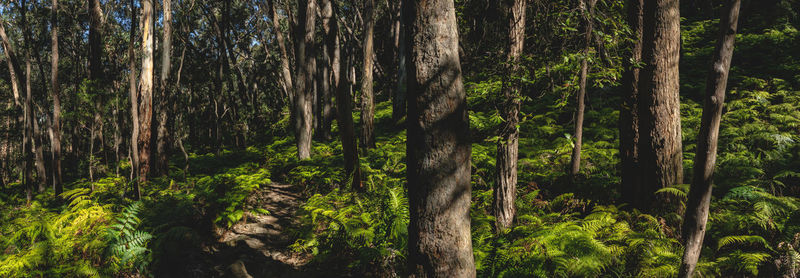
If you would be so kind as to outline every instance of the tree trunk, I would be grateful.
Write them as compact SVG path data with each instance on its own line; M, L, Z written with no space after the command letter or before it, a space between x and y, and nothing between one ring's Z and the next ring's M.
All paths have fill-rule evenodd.
M99 0L88 0L89 28L89 55L88 59L89 67L89 79L91 82L89 86L90 96L95 100L94 104L95 108L93 112L92 135L91 140L93 145L96 139L99 142L100 152L104 152L104 141L102 132L103 126L103 122L102 118L104 98L102 94L103 80L104 73L101 58L103 54L102 49L102 42L103 14ZM90 155L94 159L94 151L92 147ZM94 167L94 163L90 163L89 168Z
M643 192L639 174L639 156L638 152L639 132L639 117L638 113L639 95L638 87L640 66L642 52L643 4L644 0L628 0L627 19L633 33L634 39L631 49L631 60L625 64L626 70L623 77L624 90L622 96L622 103L620 108L619 129L620 154L621 190L622 200L636 208L642 208L647 205L640 202L644 200L640 197Z
M504 84L503 88L504 102L502 109L502 114L504 121L499 131L497 145L495 187L493 193L493 208L496 219L496 231L499 232L510 227L514 218L515 212L514 204L516 196L518 149L519 132L517 127L519 123L520 95L520 57L524 49L526 0L515 0L510 8L509 27L509 47L507 61L508 71L511 76Z
M159 111L157 134L155 165L154 173L158 175L164 175L168 174L169 139L170 135L167 127L169 119L169 103L171 92L168 80L171 66L171 40L172 36L171 17L171 0L163 0L163 30L162 53L162 66L160 82Z
M25 159L24 174L23 180L25 185L26 193L27 205L32 201L34 187L32 177L32 169L34 165L33 161L34 157L33 153L34 153L33 123L35 120L33 109L30 76L31 72L31 68L29 50L25 52L25 62L26 66L25 73L25 89L26 95L24 107L24 120L25 126L24 130L23 151ZM25 9L24 0L21 8Z
M142 183L146 182L150 168L150 164L153 104L154 55L153 50L153 0L142 0L141 4L142 8L142 66L140 79L139 118L139 128L140 130L138 138L139 152L139 179Z
M402 118L406 115L406 81L407 77L406 70L406 58L407 54L406 37L405 25L403 13L403 0L398 0L397 7L398 5L397 23L398 27L396 28L397 44L397 80L396 87L392 96L392 105L393 103L392 118L394 123L399 123Z
M374 113L373 72L373 57L374 53L373 46L374 20L374 0L365 0L365 16L363 20L364 24L363 55L363 74L361 82L361 123L362 127L361 134L361 144L364 149L375 148L374 135L374 125L373 127Z
M53 186L56 197L63 192L61 160L61 115L60 86L58 79L59 52L58 41L58 0L53 0L51 11L51 85L53 104L52 135L51 144L53 170Z
M346 76L349 68L349 63L344 61L346 56L352 56L352 52L347 52L347 47L343 50L339 39L340 29L337 19L340 14L335 2L330 0L322 0L323 7L332 6L333 10L333 15L329 31L326 28L326 42L329 53L330 51L333 87L336 93L337 117L345 164L345 179L350 181L351 189L359 191L363 191L363 186L361 182L361 172L359 162L357 142L352 114L352 100L350 92L351 86Z
M269 0L268 4L271 11L271 19L280 53L281 66L280 79L281 86L286 96L289 100L290 107L294 107L294 92L291 72L288 53L285 44L285 40L281 28L277 11L272 0Z
M331 140L331 125L333 116L332 103L332 96L331 91L333 83L331 76L332 63L331 58L332 51L329 48L333 46L326 42L330 41L333 10L332 5L329 0L321 2L321 12L324 40L321 45L322 49L321 53L322 61L319 71L318 111L316 135L320 140L327 141Z
M20 91L25 89L20 89L20 79L18 75L22 73L21 68L18 61L14 50L11 44L9 39L6 34L4 27L5 23L0 17L0 37L2 40L2 45L4 49L4 53L6 57L7 64L11 81L13 97L14 103L19 107L23 107L22 99L20 95Z
M691 277L700 255L708 217L712 191L712 178L714 171L718 144L717 143L728 77L737 29L740 6L741 0L729 0L726 4L726 10L722 13L719 36L714 55L713 62L707 79L706 92L700 130L698 137L696 154L694 162L692 183L689 191L682 232L682 237L685 242L685 249L678 277Z
M639 115L640 119L640 131L639 154L643 185L647 186L639 197L645 210L655 203L654 192L658 189L682 183L683 177L681 132L680 128L679 81L680 20L678 0L658 0L646 2L643 8L643 44L642 57L645 65L640 71L639 89L640 95Z
M129 64L129 92L131 101L132 131L130 143L130 154L132 166L131 171L132 187L134 198L141 198L138 181L139 157L139 151L138 142L140 127L138 96L135 56L135 46L134 42L137 25L137 21L136 8L134 4L134 0L130 0L131 18L131 24L128 54Z
M458 32L453 0L432 0L424 1L414 0L404 2L409 47L408 108L407 172L410 218L409 230L408 259L411 277L476 277L476 272L472 249L469 212L471 195L471 150L465 91L463 87L458 48Z
M311 141L313 121L312 105L313 101L313 74L315 70L313 57L309 57L309 53L313 53L314 40L316 0L298 0L299 19L300 18L297 36L296 62L297 66L295 94L295 134L297 142L298 154L299 159L306 159L310 158Z
M583 58L581 64L581 70L579 78L580 85L578 93L576 97L577 103L576 118L574 135L575 143L572 153L571 159L570 176L574 179L579 172L580 168L583 128L585 104L586 86L587 88L588 63L592 37L593 11L596 0L581 0L580 5L580 9L584 19L583 25L584 29L584 43Z

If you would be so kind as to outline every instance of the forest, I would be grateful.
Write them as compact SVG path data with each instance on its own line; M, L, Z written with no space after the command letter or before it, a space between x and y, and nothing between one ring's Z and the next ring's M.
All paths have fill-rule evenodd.
M0 277L714 277L799 277L800 269L800 0L57 0L1 0L0 5Z

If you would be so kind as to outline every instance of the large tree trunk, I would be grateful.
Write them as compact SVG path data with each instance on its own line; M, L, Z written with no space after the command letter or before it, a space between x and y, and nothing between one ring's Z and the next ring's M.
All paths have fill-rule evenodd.
M163 0L163 26L162 57L162 67L160 80L159 111L156 150L155 154L154 173L158 175L164 175L168 174L169 140L170 136L168 128L169 115L169 103L171 92L168 80L171 66L171 40L172 36L171 17L171 0Z
M657 0L655 1L646 1L643 7L643 44L642 57L645 65L640 71L639 89L640 95L639 115L640 119L640 131L639 154L643 185L647 186L639 197L643 209L647 209L655 203L654 192L658 189L682 183L683 178L681 133L679 95L679 74L680 27L679 0Z
M408 259L411 277L476 277L476 272L472 249L469 212L471 195L471 150L465 91L463 87L458 48L458 31L453 0L431 0L425 1L413 0L404 2L408 36L407 41L410 47L408 75L408 106L407 175L410 213Z
M101 153L104 152L103 120L102 119L104 98L102 94L103 82L103 68L101 58L103 54L102 49L102 42L103 14L100 2L99 0L88 0L89 28L89 55L88 60L89 64L90 96L94 98L94 103L95 107L93 117L91 143L92 147L97 139ZM94 160L94 152L93 147L90 151L90 157ZM95 163L90 163L90 169Z
M353 119L352 114L352 100L350 92L351 86L346 76L349 68L348 62L344 61L344 56L351 56L352 52L346 51L347 47L343 50L339 39L340 29L337 19L339 15L339 10L335 3L330 0L322 0L323 6L326 10L331 5L333 10L333 16L329 26L325 26L327 48L330 53L332 74L333 87L336 93L337 117L345 164L345 174L346 180L350 180L352 189L361 191L363 188L361 181L361 174L358 155L358 148Z
M500 232L510 227L514 218L515 212L514 204L516 196L518 149L519 132L517 127L519 123L520 95L520 57L524 49L525 25L525 0L515 0L510 8L509 27L508 36L509 40L508 63L508 71L511 76L504 84L503 88L504 102L502 109L502 114L504 121L499 131L497 145L495 187L493 193L493 208L496 219L496 231Z
M317 105L318 107L317 125L316 134L318 138L324 141L328 141L332 139L331 132L331 125L333 116L332 103L332 96L331 91L334 84L331 77L332 62L330 44L331 28L333 17L333 10L332 5L329 0L321 2L321 12L324 40L321 45L322 49L321 53L322 61L318 72L319 80Z
M585 105L585 97L586 93L588 69L589 67L588 63L592 37L593 11L596 0L581 0L580 5L580 9L584 19L583 25L584 39L584 43L583 58L581 64L581 70L579 78L579 90L576 97L577 105L574 134L575 144L572 152L571 161L570 174L574 179L577 175L580 169L583 128Z
M59 196L63 190L62 179L61 156L61 114L60 85L58 78L59 50L58 43L58 0L53 0L51 10L51 90L53 102L52 137L51 142L53 181L53 188L56 196Z
M24 86L26 94L24 106L24 121L25 125L23 143L23 151L25 159L24 174L23 180L25 185L26 193L26 198L28 205L32 200L34 187L32 177L32 169L34 165L33 161L34 157L33 153L34 153L33 123L35 120L33 109L30 77L31 73L31 68L29 51L26 51L25 56L25 65L26 63L25 76L26 80ZM24 8L24 0L23 2L23 10Z
M625 62L626 70L623 76L623 86L622 103L620 109L619 127L621 187L622 200L638 208L644 207L639 198L643 192L640 180L638 147L639 137L639 118L638 114L639 94L638 86L639 78L639 63L641 59L642 52L643 4L644 0L628 0L627 5L627 20L633 32L634 38L631 48L631 57L630 62Z
M132 130L130 144L130 156L132 165L131 174L133 195L136 199L141 197L139 189L138 179L139 159L139 152L138 141L140 128L137 82L135 57L135 46L134 42L137 25L136 7L134 5L134 0L130 0L131 18L131 27L130 31L128 55L129 63L129 91L131 102Z
M142 66L140 79L139 100L139 128L140 130L138 138L139 152L139 179L142 183L146 182L150 168L151 140L152 133L153 95L154 64L153 41L153 0L142 0L141 4L142 8Z
M685 249L678 277L691 277L700 255L708 217L712 191L712 178L714 171L718 144L717 144L728 76L732 57L741 1L737 0L728 0L720 22L720 32L706 86L706 94L700 130L697 141L697 148L694 162L692 183L689 191L682 232L682 237L685 242Z
M297 36L296 62L297 66L295 94L295 134L297 142L298 154L299 159L306 159L310 158L311 141L313 129L313 104L313 74L315 70L313 57L310 57L309 53L313 53L315 26L315 22L316 0L298 0L299 19L300 18Z
M392 116L393 122L398 123L406 114L406 82L407 78L406 69L406 59L407 55L406 36L405 25L403 13L403 0L397 0L398 11L396 16L397 24L396 30L397 54L397 81L395 89L392 95Z
M374 136L374 127L373 123L374 117L374 109L373 76L373 59L374 51L373 47L374 19L374 0L365 0L364 28L363 33L364 37L363 42L363 74L361 82L361 123L362 127L361 134L361 145L366 149L375 147Z

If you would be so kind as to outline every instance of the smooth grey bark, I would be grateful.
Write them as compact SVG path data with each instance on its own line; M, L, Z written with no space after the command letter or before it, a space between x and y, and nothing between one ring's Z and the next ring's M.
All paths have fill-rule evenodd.
M728 75L732 58L740 8L741 0L728 0L720 22L720 28L718 40L715 49L713 60L706 83L706 92L700 130L697 140L697 147L693 170L693 178L688 196L682 229L682 238L685 243L685 248L678 277L691 277L697 264L700 255L708 217L712 191L712 181L716 160L720 124L724 102Z
M639 91L639 122L640 126L639 157L643 189L639 197L643 209L650 209L656 202L654 193L659 189L683 182L682 150L679 93L680 88L679 79L680 21L679 0L656 0L654 1L645 1L643 8L643 37L642 60L645 66L640 70Z
M51 96L53 100L53 111L51 144L53 181L53 188L56 196L59 196L63 190L63 185L61 161L61 112L60 89L60 84L58 80L59 68L58 69L59 62L58 29L58 0L53 0L51 10Z
M162 55L162 65L160 80L160 90L158 110L158 121L156 147L154 154L154 167L153 172L157 175L164 175L168 174L168 161L170 141L170 135L168 125L170 117L169 105L171 93L171 87L169 81L171 66L172 30L171 0L163 0L162 8L163 10L163 16L162 20L163 24Z
M501 114L504 120L498 133L496 165L495 187L493 191L493 210L495 218L495 232L501 232L511 227L516 211L515 207L517 174L519 129L518 131L520 103L520 83L521 73L520 58L524 49L525 27L525 18L526 0L515 0L509 8L510 13L508 30L509 48L507 56L507 74L511 76L506 77L502 88L504 100L501 110Z
M131 102L132 132L130 142L130 156L132 165L131 169L132 191L134 198L141 198L139 187L139 153L138 140L140 128L138 97L135 52L135 35L138 22L137 21L136 8L134 4L134 0L130 0L131 18L131 29L129 35L129 46L128 50L129 68L129 91Z
M453 0L415 0L404 2L409 51L408 79L407 154L407 173L410 214L408 256L410 277L476 277L476 272L472 249L469 212L471 195L471 150L466 95L463 85L458 48L458 32Z

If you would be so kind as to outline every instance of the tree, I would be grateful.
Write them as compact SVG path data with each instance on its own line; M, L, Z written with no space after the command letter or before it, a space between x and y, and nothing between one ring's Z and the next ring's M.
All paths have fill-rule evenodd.
M575 144L572 152L570 174L575 179L580 169L583 128L585 104L585 97L586 93L589 57L592 38L593 12L596 0L581 0L580 7L584 22L583 21L584 43L583 56L581 63L581 70L579 78L579 90L576 96L577 103L574 138L575 138Z
M411 277L472 277L476 275L471 242L469 209L471 196L471 150L465 92L463 85L458 50L458 33L453 0L431 0L427 1L404 1L404 12L409 50L408 85L407 175L410 213L408 256Z
M398 27L395 27L395 41L397 52L397 78L395 88L392 95L392 103L393 107L392 112L392 118L395 123L399 122L406 114L406 54L407 50L405 39L405 25L402 13L403 0L397 0L396 6L395 23Z
M654 202L654 192L658 189L682 183L683 177L681 132L680 128L679 81L678 69L680 42L679 0L644 1L643 12L643 31L642 60L645 66L640 70L639 83L639 157L642 185L646 187L639 197L640 202L634 207L649 208Z
M313 74L315 71L315 63L313 58L309 53L313 53L315 26L316 0L298 0L299 19L296 48L296 82L294 99L295 103L294 114L295 134L297 142L298 152L298 158L302 160L310 158L311 139L313 128Z
M142 183L146 182L150 168L151 141L152 131L153 97L154 61L153 45L154 41L153 35L153 0L142 0L141 4L142 10L141 20L142 26L142 66L139 87L139 100L138 115L139 121L138 148L139 152L138 159L139 181Z
M642 49L643 0L628 0L627 5L627 20L633 33L633 42L631 46L631 59L625 64L626 70L623 76L623 90L619 121L620 147L621 192L623 201L641 208L643 204L639 203L642 190L640 181L638 149L639 135L639 118L638 114L639 94L639 65L641 61Z
M162 57L162 65L159 88L160 88L158 111L158 118L157 139L154 162L154 173L161 175L166 175L168 171L169 141L169 131L168 127L169 115L169 102L171 93L169 83L169 79L171 67L172 29L172 19L171 0L163 0L162 9L163 7L163 24Z
M51 142L53 182L53 188L56 196L60 195L63 190L62 179L61 156L61 112L60 89L60 84L58 78L59 52L58 41L58 0L53 0L51 10L51 96L53 100L53 108L52 131Z
M89 67L89 94L95 99L94 103L95 105L90 142L90 158L94 158L94 146L96 139L100 144L100 151L103 152L104 141L102 132L103 128L102 109L103 111L103 97L100 89L104 76L101 58L103 54L102 47L103 33L102 35L103 23L103 13L99 0L88 0L89 28L89 55L88 59ZM89 166L90 180L93 180L93 163L90 162Z
M342 146L345 165L344 166L346 180L350 180L350 185L352 189L360 191L364 189L361 181L361 172L359 161L358 147L352 114L352 106L350 90L350 82L347 81L346 73L348 70L348 63L343 61L345 56L352 55L352 51L348 51L347 48L342 49L340 39L340 27L338 23L340 12L335 2L330 0L322 0L323 11L331 10L331 16L330 21L323 21L323 29L325 33L325 41L327 51L330 58L331 77L336 97L337 118Z
M136 20L136 8L134 4L134 0L130 0L131 19L131 24L129 36L128 56L129 62L129 74L128 78L129 84L129 95L131 102L132 130L130 144L131 161L132 163L131 176L133 188L133 194L135 198L140 198L141 196L139 189L138 179L140 162L139 157L139 150L138 141L140 129L139 107L138 100L139 99L137 87L136 74L135 49L135 37L137 21Z
M521 72L520 57L524 49L525 27L525 18L526 0L515 0L510 7L509 28L508 32L509 46L507 61L508 72L511 76L503 83L503 93L504 101L502 109L503 122L499 130L497 146L495 186L493 193L493 207L496 220L496 231L499 232L510 227L515 215L515 207L517 176L518 146L519 132L518 128L520 104L520 76Z
M685 243L685 249L678 277L691 277L700 255L708 217L712 190L712 178L714 171L718 146L717 142L728 77L737 29L740 6L741 0L728 0L720 22L719 37L715 48L713 60L706 83L706 92L700 130L697 140L697 149L694 161L692 182L688 196L682 229L682 238Z
M361 142L362 146L366 149L375 148L374 135L374 124L373 126L375 104L374 104L373 81L373 58L374 52L373 48L374 18L374 0L365 0L365 8L363 37L363 74L361 82L361 125L362 123Z
M331 77L332 66L331 55L332 51L327 48L332 47L329 42L332 38L328 38L331 34L331 22L333 19L333 9L330 1L323 1L321 5L321 18L323 30L323 42L321 45L322 50L321 52L322 62L318 70L318 77L317 114L315 118L317 121L316 135L320 140L327 141L332 140L331 131L331 125L333 116L332 103L332 96L331 92L333 85L333 81Z

